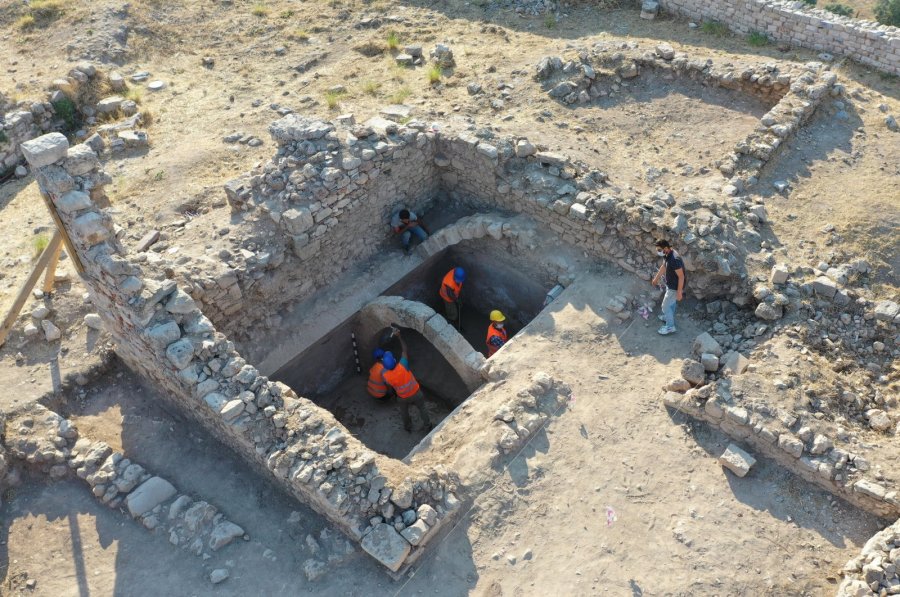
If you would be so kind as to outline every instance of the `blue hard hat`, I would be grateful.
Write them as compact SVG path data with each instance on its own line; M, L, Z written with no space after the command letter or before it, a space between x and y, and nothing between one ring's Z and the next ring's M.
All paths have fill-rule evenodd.
M466 277L465 270L461 267L456 267L454 270L454 280L461 283L465 281Z
M382 363L385 369L389 370L393 370L396 366L397 362L392 352L386 351L382 358Z
M384 357L385 351L381 348L377 348L373 350L373 359L377 361L382 359L383 355Z

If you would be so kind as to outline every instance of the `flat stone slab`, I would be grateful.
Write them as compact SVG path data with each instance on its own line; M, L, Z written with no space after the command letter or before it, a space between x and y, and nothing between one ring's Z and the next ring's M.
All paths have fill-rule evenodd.
M380 112L381 116L389 120L396 122L409 118L413 112L413 108L410 106L402 105L398 105L389 105L383 108Z
M718 462L724 467L731 471L739 477L744 477L756 463L756 459L748 453L733 443L728 445L724 453L719 457Z
M367 553L389 569L395 572L400 568L411 550L410 544L390 525L382 523L375 526L373 530L362 539L361 546Z
M125 503L133 517L137 517L142 515L174 496L177 492L174 486L166 480L159 477L152 477L146 481L126 497Z
M53 132L29 141L23 142L20 146L22 153L26 159L33 168L38 168L52 164L66 157L69 146L68 141L65 136L57 132Z

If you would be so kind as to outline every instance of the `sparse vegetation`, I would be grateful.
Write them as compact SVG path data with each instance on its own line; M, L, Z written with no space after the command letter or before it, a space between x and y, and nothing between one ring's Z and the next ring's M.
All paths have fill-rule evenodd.
M3 144L9 141L9 137L8 136L4 130L0 129L0 144Z
M427 68L426 72L426 76L429 83L433 85L437 84L441 79L442 74L442 70L439 65L433 64Z
M125 94L125 99L133 101L137 104L141 104L143 96L143 88L135 86L128 89Z
M752 46L759 47L767 45L769 43L769 39L765 33L757 31L753 31L748 35L747 39L748 43Z
M874 8L875 19L881 24L900 27L900 0L879 0Z
M292 32L289 36L291 38L298 41L304 42L308 41L310 37L310 33L308 31L301 29L297 29Z
M251 15L261 18L268 16L269 12L269 8L265 5L261 3L257 3L252 6L251 11Z
M48 235L44 233L42 233L32 238L33 258L36 258L40 256L49 244L50 239Z
M826 11L828 11L840 16L853 17L854 11L851 7L840 3L831 3L827 4L823 7Z
M292 10L284 10L286 11L282 11L279 15L279 18L284 19L289 19L294 16L295 12Z
M552 13L548 13L544 20L544 24L547 29L553 29L556 27L557 23L556 17Z
M76 130L78 123L78 117L75 103L67 97L52 104L56 115L59 118L65 123L65 130L71 132Z
M701 30L705 33L721 37L727 34L729 30L726 24L716 21L704 21L701 26Z
M47 25L58 18L63 14L65 6L64 0L33 0L27 6L26 11L16 22L16 26L22 30L27 30L38 27L42 27Z
M412 93L411 89L405 86L403 86L394 92L391 96L390 101L396 104L402 104Z
M398 34L394 31L390 31L387 36L386 41L387 46L389 50L395 50L399 48L400 44L400 39Z
M328 108L333 110L339 107L341 98L346 95L346 91L331 90L326 92L325 97L326 104Z
M382 85L378 82L372 81L367 81L363 83L363 92L368 95L375 96L377 95Z
M141 120L144 127L149 127L154 123L155 119L154 112L146 108L140 112L141 116Z
M815 6L817 2L817 0L802 0L803 3L809 6Z

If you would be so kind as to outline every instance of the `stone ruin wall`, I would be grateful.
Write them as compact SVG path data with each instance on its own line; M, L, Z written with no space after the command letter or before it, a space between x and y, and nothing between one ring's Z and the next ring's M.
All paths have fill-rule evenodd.
M343 270L374 255L391 235L388 222L393 211L404 205L420 213L432 205L439 191L437 171L433 164L433 133L409 129L396 136L379 135L370 127L352 125L339 131L330 123L308 121L292 114L272 124L270 131L279 148L274 158L257 170L226 184L226 196L233 210L251 213L263 230L274 232L275 248L266 260L250 259L245 268L198 272L188 277L191 295L202 303L208 316L237 338L243 338L251 326L263 325L268 329L277 328L280 321L277 311L290 303L297 302L334 283Z
M53 202L85 268L83 279L117 346L117 352L128 365L157 384L169 405L201 424L278 485L334 523L393 572L418 555L437 529L459 506L454 475L438 467L425 470L413 469L373 452L343 430L330 413L301 398L283 384L270 381L240 357L231 341L216 330L194 301L170 279L151 279L123 255L109 214L96 205L108 177L100 170L97 156L85 145L70 147L62 134L52 133L24 144L22 148L34 171L41 189ZM398 527L388 523L401 514L416 523Z
M436 129L416 121L401 125L376 117L362 125L326 122L290 115L272 124L270 131L280 147L274 159L257 169L226 184L225 191L230 207L255 226L251 234L270 238L263 250L249 256L240 268L211 262L209 269L182 272L185 291L202 304L205 313L235 340L247 339L247 329L277 329L281 322L278 310L334 283L341 272L375 254L392 240L387 222L392 211L405 205L420 211L447 200L479 211L529 215L553 240L560 240L648 279L657 266L652 248L655 237L674 238L692 276L692 289L699 297L745 294L741 242L760 239L757 233L716 202L689 197L677 199L663 188L642 197L625 198L605 192L606 175L557 153L542 151L526 139L482 139L470 133ZM741 204L739 208L750 212L754 207Z
M140 120L137 104L120 96L112 96L101 99L96 96L98 91L123 92L127 88L124 78L116 72L107 73L87 62L81 62L70 70L66 76L55 79L50 84L43 100L14 102L0 94L0 179L6 173L14 170L24 159L20 148L21 144L48 132L63 131L70 123L66 122L57 107L61 101L70 100L77 116L89 127L98 124L103 118L120 114L135 118L135 122L128 126L118 127L123 131L134 127ZM96 151L101 151L105 143L98 137L87 142ZM116 136L105 132L115 148ZM134 144L131 139L123 138L122 146ZM24 176L26 172L21 169L16 175ZM78 131L86 136L87 131Z
M816 51L848 56L861 63L889 73L900 74L900 29L872 22L843 17L824 10L807 8L802 2L773 0L719 0L712 2L704 0L658 0L658 4L663 10L699 21L712 20L724 23L733 31L744 34L756 31L764 33L773 39Z

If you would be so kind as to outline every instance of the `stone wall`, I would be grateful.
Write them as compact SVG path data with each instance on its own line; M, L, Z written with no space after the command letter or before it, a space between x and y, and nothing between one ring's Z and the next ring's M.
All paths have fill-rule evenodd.
M684 394L669 390L662 399L666 405L715 426L734 439L771 458L798 476L818 485L863 509L879 516L894 517L900 516L900 493L895 483L881 473L877 463L872 463L860 453L854 453L837 446L828 434L816 430L817 422L804 420L792 414L775 412L765 404L744 399L744 394L733 387L743 377L732 380L724 379L711 384L689 389Z
M83 264L83 280L117 347L118 354L129 366L157 384L172 407L197 421L280 487L325 516L389 569L397 571L420 550L458 505L454 474L439 468L414 469L368 450L339 424L330 413L299 397L287 386L269 381L235 351L233 343L216 330L191 297L171 279L152 279L123 255L109 214L97 206L107 178L99 169L98 157L84 144L70 148L65 137L56 132L22 144L22 150L32 167L41 190L51 198Z
M891 73L900 74L900 29L871 22L839 16L824 10L808 8L801 2L774 0L719 0L712 2L701 0L658 0L659 6L669 12L679 14L698 21L713 20L726 24L731 30L743 34L755 31L767 34L770 38L816 51L848 56L861 63Z
M79 131L70 131L80 138L88 137L88 130L103 120L120 115L129 116L134 120L126 124L104 125L101 132L110 139L112 149L124 149L130 140L127 134L136 135L134 128L141 122L136 103L119 96L101 97L107 92L122 92L127 88L123 76L113 72L107 73L86 62L82 62L70 70L66 76L55 79L48 86L44 100L12 102L0 95L0 176L13 169L23 161L20 145L45 133L55 131L63 131L80 124L86 127ZM98 136L88 142L94 150L102 150L104 143ZM68 100L73 111L69 114L63 114L59 103ZM132 146L144 146L143 142L131 142ZM21 169L18 174L22 176L27 173ZM120 134L112 135L113 129Z
M696 81L705 86L717 87L760 98L771 108L762 116L756 129L737 144L730 155L723 155L717 164L721 173L732 180L725 190L730 196L740 193L757 182L761 169L810 117L825 98L841 95L843 87L837 83L837 75L821 62L812 62L802 65L780 62L742 63L731 60L724 63L675 51L669 44L661 43L650 50L632 41L617 44L597 43L589 52L582 50L576 58L544 57L537 66L535 77L553 98L567 104L584 104L601 98L627 94L623 80L633 80L647 73L654 73L666 80L678 79Z
M248 261L246 270L221 269L211 272L201 272L189 279L192 297L203 302L212 321L225 322L251 305L260 312L273 313L288 303L298 301L329 285L351 264L362 261L376 253L392 234L388 225L391 214L405 206L420 213L432 205L438 193L438 178L433 161L434 132L405 127L400 133L396 124L378 119L372 127L347 124L339 129L332 124L308 119L292 114L273 123L269 129L279 148L273 159L253 172L225 184L226 196L233 209L260 217L259 228L275 231L276 239L263 258ZM247 327L244 322L227 330L238 335Z
M275 158L258 169L226 184L225 191L232 209L243 214L245 235L259 240L239 268L209 261L209 267L182 273L186 292L203 304L205 313L236 341L247 339L248 329L278 329L283 318L277 311L313 295L316 290L333 284L339 274L393 243L387 222L392 211L405 205L419 211L447 200L475 210L528 214L546 234L648 279L658 266L652 243L658 237L670 238L684 258L691 280L690 291L698 297L747 293L743 281L743 243L758 245L762 238L755 228L765 221L755 213L762 208L737 199L729 206L691 196L677 198L662 187L643 196L614 194L604 184L606 175L556 152L541 151L525 138L483 138L449 128L438 131L416 120L401 126L377 117L361 125L323 122L290 115L273 124L270 131L280 146Z

